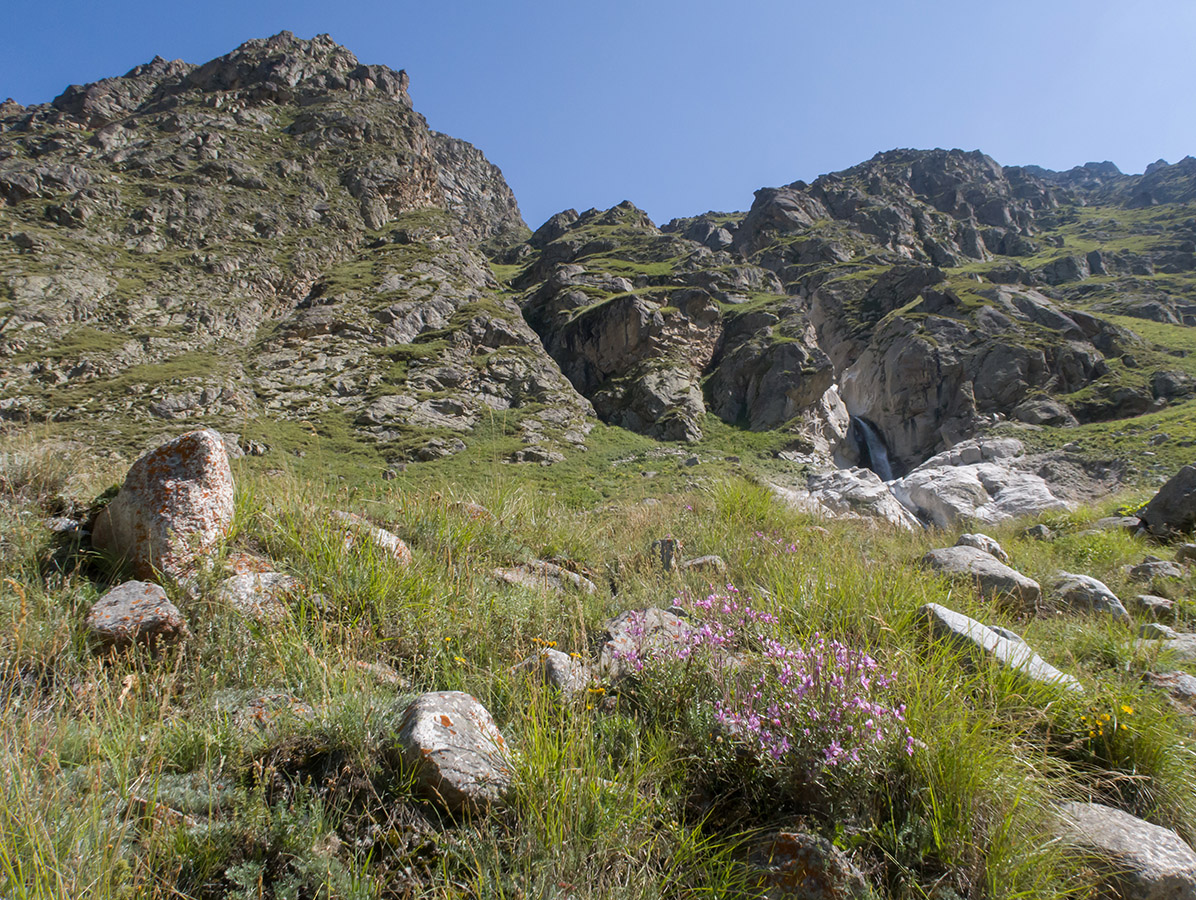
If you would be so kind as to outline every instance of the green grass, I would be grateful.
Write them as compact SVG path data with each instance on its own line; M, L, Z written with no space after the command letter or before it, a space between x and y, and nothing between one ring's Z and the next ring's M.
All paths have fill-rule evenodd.
M254 625L219 602L211 575L190 595L171 590L193 632L184 650L95 658L79 624L109 577L91 554L58 546L41 524L79 474L90 472L83 504L119 480L122 470L26 440L0 473L0 763L0 888L9 896L515 897L580 893L596 897L755 896L749 850L769 831L799 826L831 837L864 870L880 897L922 898L947 885L964 897L1086 897L1095 874L1049 839L1050 807L1065 798L1100 799L1196 838L1196 787L1192 730L1141 677L1154 660L1131 647L1131 629L1078 614L1019 620L916 565L925 550L953 542L955 532L901 533L844 521L823 523L779 505L766 488L725 468L708 475L656 454L659 444L601 427L590 436L594 468L516 468L484 455L415 467L389 483L319 476L336 454L312 452L282 473L264 474L271 457L238 461L237 511L227 550L260 554L305 584L278 625ZM871 652L889 672L919 747L812 790L733 753L710 732L711 681L678 671L667 680L667 704L633 679L571 701L512 668L547 643L588 658L609 615L711 590L705 576L663 572L653 560L652 541L666 534L683 541L685 556L718 553L745 597L778 617L777 636L798 646L821 634ZM414 692L469 690L491 710L513 748L515 781L504 810L459 821L443 819L416 792L395 751L397 716ZM1158 549L1122 533L1087 531L1103 508L1047 516L1055 541L1021 537L1025 521L993 529L1020 570L1047 583L1057 569L1086 572L1129 594L1122 566ZM1071 699L1027 686L925 638L915 611L930 601L1018 630L1048 661L1082 679L1085 696ZM589 575L602 589L593 595L521 589L492 578L493 568L544 558ZM406 538L415 557L408 569L363 545L346 549L327 515L331 509L355 510ZM257 728L238 714L248 699L269 692L295 698L301 710ZM770 435L750 435L713 426L704 452L766 453ZM379 682L357 663L385 663L403 679L402 688ZM1112 738L1090 738L1086 718L1117 715ZM1196 611L1181 601L1179 629L1196 626ZM473 516L462 501L481 503L493 517Z

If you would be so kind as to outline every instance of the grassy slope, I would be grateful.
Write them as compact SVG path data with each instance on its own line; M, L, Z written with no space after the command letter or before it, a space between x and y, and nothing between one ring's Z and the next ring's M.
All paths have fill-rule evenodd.
M120 476L117 468L81 481L86 465L61 453L5 465L0 521L0 639L4 669L0 711L0 881L7 896L203 896L656 897L752 895L754 882L741 860L754 837L768 828L801 826L823 832L846 848L887 896L920 898L949 885L964 896L1050 897L1083 891L1091 873L1042 838L1046 811L1057 798L1104 798L1196 839L1192 728L1140 681L1154 661L1129 646L1129 630L1075 614L1019 621L916 567L925 549L953 541L953 532L906 535L840 522L822 526L778 506L763 489L708 462L691 469L666 458L656 479L637 474L651 459L614 463L657 445L598 431L591 441L608 472L552 467L530 473L493 461L458 470L453 460L374 487L287 473L266 476L240 464L237 521L229 546L264 554L305 582L283 623L267 627L246 623L207 587L195 597L175 596L195 634L184 651L99 661L86 648L79 623L108 578L103 565L56 546L40 517L62 506L62 494L89 501ZM797 646L821 633L870 650L891 671L920 750L873 758L865 770L805 787L774 766L748 765L710 732L709 683L676 672L622 685L601 684L573 703L510 669L547 642L588 657L608 615L710 590L703 576L665 574L651 563L650 542L668 533L685 541L686 554L720 553L730 565L726 577L780 619L780 637ZM461 823L442 822L413 792L392 751L396 712L411 693L433 689L470 690L490 708L516 749L516 787L507 811ZM1081 701L1036 692L924 642L913 613L930 600L1019 630L1049 661L1083 679L1089 691ZM1046 581L1058 567L1093 574L1123 596L1134 591L1121 571L1152 548L1119 533L1086 534L1089 511L1049 519L1060 537L1048 544L1019 537L1021 522L996 531L1021 571ZM416 563L406 571L363 550L346 552L327 528L325 511L349 507L397 530L413 547ZM553 594L502 585L490 570L532 558L553 559L619 588L616 595ZM296 698L301 714L274 713L261 725L238 724L237 707L265 690ZM1127 726L1110 739L1088 737L1085 720L1107 714ZM378 683L357 662L386 662L405 680L402 687ZM1180 600L1180 628L1191 628L1190 581L1162 587ZM457 503L467 499L486 505L496 518L478 521Z

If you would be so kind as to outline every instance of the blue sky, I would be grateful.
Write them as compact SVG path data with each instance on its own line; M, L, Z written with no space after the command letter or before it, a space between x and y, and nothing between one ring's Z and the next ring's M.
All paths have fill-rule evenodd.
M192 3L50 0L28 5L7 0L0 37L0 94L25 103L49 101L67 85L119 74L156 55L201 63L247 40L288 29L305 38L326 31L366 62L408 69L413 100L432 127L475 143L504 171L532 228L561 208L606 207L629 198L659 222L712 209L747 209L755 189L842 169L892 147L957 147L983 150L1005 165L1034 163L1056 169L1105 158L1134 173L1159 157L1173 161L1196 152L1196 4L1189 0L1047 0L1006 2L741 0L627 0L532 2L433 0L376 3L251 0Z

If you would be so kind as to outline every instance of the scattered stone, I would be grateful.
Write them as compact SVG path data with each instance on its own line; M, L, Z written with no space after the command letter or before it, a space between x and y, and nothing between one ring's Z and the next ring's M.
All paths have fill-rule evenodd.
M380 685L402 688L407 686L405 679L391 666L381 662L367 662L358 660L353 663L354 667L373 678Z
M552 648L544 648L538 653L524 660L512 669L513 673L528 671L542 677L564 694L574 694L583 691L591 681L591 675L587 664L571 655Z
M1188 564L1196 562L1196 544L1190 543L1184 543L1176 547L1175 552L1175 560L1179 563L1184 564Z
M1164 485L1143 509L1139 516L1146 527L1157 537L1169 538L1176 534L1190 532L1196 524L1196 466L1189 465L1182 468Z
M263 557L240 551L236 551L228 554L224 561L224 568L234 575L240 575L275 572L275 563Z
M1177 579L1185 576L1182 568L1173 562L1152 558L1147 558L1141 563L1131 568L1129 574L1134 581L1149 582L1158 579Z
M1148 615L1160 620L1169 621L1174 618L1174 601L1158 596L1146 594L1139 594L1130 602L1136 613Z
M253 456L264 456L269 451L269 447L263 443L255 440L247 440L243 446L243 452L248 455Z
M599 673L613 680L628 674L634 669L633 660L644 659L686 643L696 628L671 611L655 608L627 611L612 619L605 625L605 638L600 648L597 666Z
M139 458L130 469L119 493L97 517L92 539L93 546L127 560L140 579L156 579L160 574L177 579L191 573L227 532L234 513L234 488L228 457L219 433L206 430L186 433Z
M1095 803L1068 802L1060 807L1060 836L1084 853L1096 856L1109 867L1108 880L1120 897L1135 900L1174 900L1196 896L1196 854L1174 831L1151 824L1120 810Z
M284 722L294 719L303 721L310 720L314 715L314 709L300 698L282 691L267 691L245 699L235 697L230 700L218 700L218 706L225 706L231 710L233 726L241 731L253 729L264 731Z
M1054 668L1035 653L1023 642L1015 642L1003 637L983 624L964 615L937 604L926 604L919 612L929 624L934 637L945 640L994 660L1000 665L1034 682L1058 687L1071 691L1082 692L1083 688L1077 679Z
M398 739L405 763L414 771L421 791L439 802L450 812L473 812L483 810L500 802L512 779L506 743L488 710L470 694L456 691L423 693L404 710L398 734Z
M769 888L768 897L790 897L802 900L867 900L873 896L864 877L843 852L824 838L811 834L782 832L765 841L751 856L751 862L759 876L760 886Z
M1122 530L1134 535L1141 527L1141 520L1135 516L1115 516L1102 518L1093 522L1090 531L1111 531Z
M1131 617L1117 596L1102 582L1089 576L1060 571L1053 586L1053 592L1062 602L1074 609L1109 614L1118 619L1128 623Z
M1001 562L1006 564L1010 561L1007 554L996 540L986 535L978 533L965 533L956 541L956 546L969 546L987 552Z
M678 566L682 549L682 541L672 538L665 538L654 541L652 545L653 553L659 560L664 571L671 572Z
M700 461L699 457L695 456L690 456L684 460L683 465L687 467L693 467L699 465Z
M164 590L159 585L138 581L131 581L120 585L107 592L91 607L86 619L86 625L94 641L103 649L123 649L135 643L152 646L177 642L188 636L189 632L180 612L167 598Z
M363 542L388 555L403 566L412 564L412 554L406 543L390 531L378 527L357 515L342 511L333 511L332 516L343 526L345 547L348 551L355 545Z
M498 568L494 570L495 577L504 582L537 590L563 590L569 585L590 594L595 594L598 590L597 585L587 578L549 562L537 560L510 568Z
M1138 633L1141 638L1149 640L1175 640L1179 633L1169 626L1164 624L1151 622L1141 625Z
M1155 687L1167 691L1173 704L1183 712L1189 714L1196 712L1196 676L1180 671L1172 671L1161 673L1146 673L1146 680Z
M1160 639L1139 639L1136 645L1138 649L1161 652L1177 663L1196 663L1196 634L1172 631L1170 633L1160 632L1167 635Z
M230 605L246 617L261 623L278 623L287 617L288 609L285 599L302 586L297 578L275 572L264 572L234 575L220 585L217 595L220 600Z
M687 560L681 564L680 568L687 571L725 573L727 570L727 564L719 555L706 555L699 557Z
M472 502L459 502L455 504L455 508L469 519L475 521L492 521L496 517L485 507Z
M1040 523L1026 529L1022 534L1028 538L1038 540L1051 540L1053 537L1053 533L1049 527Z
M1010 600L1023 612L1034 612L1042 595L1039 584L1000 562L987 552L968 546L956 546L929 551L922 559L922 565L951 576L967 578L975 583L981 596L987 599Z

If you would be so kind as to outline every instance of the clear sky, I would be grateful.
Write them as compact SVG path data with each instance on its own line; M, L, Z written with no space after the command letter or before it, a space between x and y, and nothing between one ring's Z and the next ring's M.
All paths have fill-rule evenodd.
M408 69L414 104L434 128L475 143L503 169L532 228L561 208L607 207L629 198L659 222L704 211L747 209L755 189L842 169L893 147L981 149L1003 164L1037 164L1056 169L1109 158L1126 172L1140 172L1150 162L1196 154L1196 2L1192 0L1007 0L997 3L968 0L618 0L432 0L375 2L288 0L199 0L189 3L123 0L4 0L0 24L0 94L27 103L49 101L68 85L120 74L155 55L202 63L249 39L289 29L302 38L326 31L365 62Z

